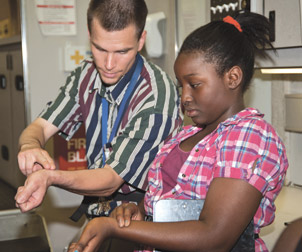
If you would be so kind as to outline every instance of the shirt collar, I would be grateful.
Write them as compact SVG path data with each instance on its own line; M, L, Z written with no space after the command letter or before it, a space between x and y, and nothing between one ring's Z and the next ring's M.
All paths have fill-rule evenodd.
M138 61L139 53L138 55L137 53L136 58L134 63L128 72L119 80L117 84L107 87L103 84L99 74L98 72L95 80L92 89L98 89L101 96L104 97L110 101L114 101L119 104L121 102L125 92L127 84L129 83L134 72Z
M224 126L234 125L238 123L241 120L245 118L260 117L264 117L264 114L260 113L259 110L258 110L254 108L245 108L245 109L241 111L229 118L219 124L218 126L212 133L219 129L226 127ZM191 136L202 129L196 126L186 126L182 128L186 133L190 133ZM185 133L183 138L187 138L188 137Z
M236 124L241 120L245 118L254 117L264 117L264 114L260 113L259 110L258 110L254 108L245 108L245 109L241 111L229 118L220 124L226 125L225 126L229 125Z

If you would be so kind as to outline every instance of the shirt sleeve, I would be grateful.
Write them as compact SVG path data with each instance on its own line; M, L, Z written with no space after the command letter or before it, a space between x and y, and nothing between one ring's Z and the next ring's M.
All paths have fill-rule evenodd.
M81 72L81 67L78 67L69 75L64 86L60 87L59 93L55 100L48 103L46 107L39 116L40 117L48 121L60 129L61 136L68 140L72 138L72 137L82 124L82 117L79 102L79 94L78 90L79 80Z
M272 126L267 123L263 120L254 119L239 123L226 132L219 142L217 162L214 173L214 177L228 177L232 178L243 179L253 186L263 194L271 190L276 190L276 187L282 186L282 182L284 179L286 170L288 166L288 162L286 157L284 145L276 133Z

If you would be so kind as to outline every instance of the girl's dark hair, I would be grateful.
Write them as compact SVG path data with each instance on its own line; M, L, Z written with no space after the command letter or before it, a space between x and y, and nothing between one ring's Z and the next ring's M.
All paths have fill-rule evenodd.
M243 73L242 90L245 91L248 87L254 72L254 67L255 55L265 57L266 53L264 49L268 47L274 49L269 39L270 25L266 17L259 14L248 12L243 13L239 13L233 18L241 25L242 33L232 24L221 21L214 21L193 31L184 41L179 53L189 53L193 52L202 53L206 62L215 64L216 68L217 74L222 77L224 73L231 69L235 65L240 67Z
M144 29L147 15L148 11L146 4L144 0L91 0L89 6L87 13L87 21L89 32L91 32L91 27L93 18L96 18L101 26L108 31L117 31L122 30L131 24L135 25L137 29L137 38L139 39Z

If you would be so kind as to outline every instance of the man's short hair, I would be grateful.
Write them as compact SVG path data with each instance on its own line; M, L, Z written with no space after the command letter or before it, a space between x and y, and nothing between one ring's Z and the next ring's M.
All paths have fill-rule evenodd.
M87 13L87 20L89 32L91 32L92 21L95 17L99 23L105 30L110 31L117 31L122 30L127 27L131 24L134 24L137 28L137 38L139 39L144 29L147 15L148 11L146 4L144 0L91 0L89 6Z

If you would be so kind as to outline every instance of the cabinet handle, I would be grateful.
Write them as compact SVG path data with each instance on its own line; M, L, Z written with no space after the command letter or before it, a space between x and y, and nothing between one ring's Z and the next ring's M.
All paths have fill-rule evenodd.
M6 77L5 75L0 75L0 88L2 89L6 89L7 86Z
M13 55L7 54L6 59L7 70L13 70L13 61L12 56Z
M25 90L24 89L24 85L23 76L19 75L18 74L15 78L15 84L16 90L21 91Z
M8 161L9 159L9 150L7 146L3 145L1 147L1 155L4 160Z
M270 42L274 42L275 40L275 22L276 16L275 11L270 11L269 13L269 17L270 29L269 38Z

